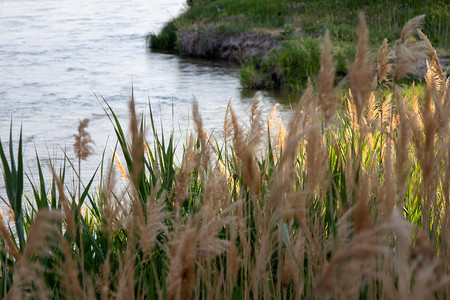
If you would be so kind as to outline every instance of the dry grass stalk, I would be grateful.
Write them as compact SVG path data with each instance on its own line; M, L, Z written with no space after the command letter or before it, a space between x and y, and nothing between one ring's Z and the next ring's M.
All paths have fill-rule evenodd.
M204 215L202 225L199 230L197 238L198 238L197 252L196 255L199 260L207 261L221 254L227 250L230 245L230 241L218 237L218 233L220 229L232 222L232 217L220 217L215 216L214 211L209 206L211 206L207 204L202 207L202 210ZM212 212L207 212L210 208Z
M408 175L408 170L410 166L409 161L409 151L410 145L409 141L410 135L410 129L409 120L407 119L406 108L405 101L406 103L406 96L405 99L398 101L397 106L399 116L400 120L399 127L397 132L396 149L396 160L397 186L400 191L400 199L402 199L405 192L406 187L406 183Z
M232 109L231 104L231 99L230 99L227 104L227 106L224 117L223 127L224 143L225 143L224 148L226 152L227 149L228 141L232 139L233 131L233 127L230 114L231 113L230 110Z
M138 232L140 225L144 223L145 216L144 215L145 208L143 206L144 199L141 199L142 195L139 194L139 188L142 178L142 174L144 171L145 149L144 134L143 129L139 127L141 123L136 114L135 107L134 94L132 93L129 103L130 121L131 145L129 151L130 151L132 163L131 168L132 169L131 174L128 174L131 179L132 184L130 187L131 199L131 213L128 217L127 225L132 237L140 236Z
M313 105L314 97L314 91L313 86L310 80L308 79L307 87L303 93L299 102L294 112L289 121L287 130L288 134L286 144L292 142L293 138L306 127L306 120L305 116L314 111Z
M380 114L380 120L382 125L382 130L387 130L385 129L391 127L391 113L393 110L393 93L390 93L386 98L381 105ZM393 127L391 128L391 129L395 128Z
M272 149L275 162L277 161L280 156L283 149L284 149L286 140L287 132L285 128L281 118L278 111L279 103L276 103L272 108L269 115L268 124L268 129L271 137L273 141L272 144Z
M379 191L378 198L380 202L381 211L385 217L385 218L389 219L397 200L396 195L397 188L396 188L393 170L392 153L392 133L388 133L386 141L386 151L384 157L383 163L384 177L384 181L380 190Z
M365 170L363 170L361 175L360 175L358 184L356 188L356 205L353 216L354 221L355 233L358 234L363 231L372 229L373 227L368 203L369 199L369 185L368 176Z
M57 223L61 221L61 216L59 212L55 211L40 210L36 215L34 220L29 229L27 243L20 258L17 262L14 274L14 282L5 299L24 299L28 298L45 299L49 299L50 293L46 286L42 275L44 271L44 267L39 261L33 260L33 258L48 255L51 248L58 248L56 232L58 232Z
M106 255L105 263L102 266L101 278L97 284L97 287L99 291L101 300L109 300L110 298L111 292L109 286L110 288L111 281L110 277L111 267L110 261L111 255L111 251L109 248Z
M238 273L242 263L241 255L237 246L237 220L234 220L230 227L230 244L229 249L227 253L226 276L226 281L228 284L228 291L230 291L226 298L231 299L231 293L237 280Z
M19 260L20 256L19 251L11 236L9 231L8 230L5 225L5 220L2 212L0 209L0 235L3 239L7 247L7 252L8 252L14 257L16 261Z
M311 129L310 120L314 120L315 115L315 110L313 106L314 94L312 83L308 80L307 88L304 92L298 104L294 113L291 117L288 124L288 131L285 144L286 146L277 169L281 169L288 166L292 166L292 163L297 153L300 141Z
M103 196L99 197L100 201L100 206L101 214L103 217L102 229L107 237L109 241L120 226L116 225L119 223L119 214L122 208L117 203L114 195L114 191L116 183L116 178L114 169L111 164L104 183L102 189L103 187Z
M128 180L128 174L123 165L120 159L115 150L113 150L114 156L114 163L118 170L119 170L120 176L126 183Z
M139 128L139 124L140 122L137 117L135 109L134 94L133 96L133 92L129 102L130 118L130 130L132 138L131 143L131 157L133 162L132 169L132 175L131 173L133 183L136 188L140 185L138 181L141 177L140 175L144 168L144 133Z
M69 233L71 238L72 238L72 241L76 241L76 237L77 231L76 223L73 211L70 203L68 199L65 195L63 184L61 182L53 168L51 168L51 171L55 180L59 195L59 202L61 203L67 224L66 229Z
M248 151L252 153L256 153L259 146L262 141L264 130L264 124L262 115L263 111L261 104L261 97L259 93L255 93L254 100L251 107L250 126L250 131L247 140L247 145Z
M433 88L427 88L423 110L424 116L424 132L425 140L423 143L423 147L418 149L420 152L419 154L422 172L422 186L421 184L423 206L422 209L422 215L425 226L425 228L428 228L431 221L430 216L431 202L433 197L432 192L437 184L436 179L437 174L436 165L435 142L435 137L436 131L433 112L432 93Z
M201 161L202 159L201 165L204 169L206 173L207 171L208 173L211 156L209 144L209 137L208 139L206 133L203 128L203 124L201 116L199 112L198 104L195 98L194 97L193 106L193 115L194 121L201 147Z
M90 155L94 153L94 150L91 145L93 141L90 136L90 134L86 131L86 127L87 129L89 123L89 119L85 119L81 121L79 121L78 130L78 135L74 135L75 138L74 149L77 158L78 158L82 160L86 160Z
M171 246L168 253L169 263L169 271L166 279L167 287L167 295L169 300L175 300L188 299L191 297L195 283L196 248L197 241L196 236L197 232L196 228L197 224L192 222L192 219L187 225L184 230L179 232L179 234L175 236L171 242Z
M315 286L313 295L320 298L329 297L333 295L343 294L349 297L347 290L351 286L348 286L349 278L354 278L350 281L353 286L351 287L352 297L359 296L361 280L355 282L355 278L351 276L356 272L370 274L371 266L374 257L387 251L384 246L378 246L373 244L373 239L374 231L369 231L356 237L353 241L341 249L337 250L331 262L325 266L321 276ZM364 268L369 268L369 271L364 271Z
M438 72L434 66L427 60L426 63L427 67L427 71L425 75L425 79L427 84L427 88L430 90L431 94L433 97L433 101L439 105L441 104L440 101L439 101L442 95L443 90L441 89L442 87L442 77L440 77Z
M94 150L91 145L94 143L86 129L89 123L89 119L85 119L79 122L78 131L78 135L74 135L75 138L74 149L76 156L78 159L78 176L79 180L78 185L78 199L80 202L81 194L81 160L86 160L90 155L94 153Z
M162 232L167 232L167 226L163 223L167 218L167 214L165 211L165 206L163 201L157 199L157 195L159 192L159 185L153 189L153 190L147 202L146 207L146 220L144 224L140 224L140 232L139 245L142 250L144 256L143 260L145 262L150 260L152 256L152 252L155 245L157 241L157 236Z
M447 82L435 82L434 86L440 86L434 90L432 100L433 100L435 121L436 133L439 138L440 143L438 143L437 148L438 152L438 156L440 156L439 152L440 153L445 153L445 150L441 149L444 143L443 142L448 140L450 136L450 102L445 100L446 95L448 88L449 79L447 79Z
M306 242L304 238L299 231L296 236L291 236L291 240L295 242L292 244L288 244L284 250L283 267L281 275L277 278L280 278L280 282L282 287L287 287L292 281L294 285L294 294L296 298L300 297L303 293L304 280L305 280L302 270L304 269L304 262L305 246ZM290 229L289 232L293 232Z
M334 86L335 72L335 66L333 62L333 58L331 52L331 44L330 40L329 31L326 31L323 46L321 60L321 65L318 77L318 89L317 94L318 102L322 109L323 110L325 127L330 123L336 112L338 102L337 91L336 87Z
M357 131L359 128L358 118L356 106L355 99L351 90L349 90L349 93L347 101L347 111L348 119L350 120L351 126L354 131Z
M270 239L271 234L269 230L263 230L261 238L259 242L259 247L255 254L255 264L253 267L251 274L251 287L253 294L256 299L263 298L267 292L264 290L268 288L267 282L269 279L267 269L269 263L268 259L272 254L272 247Z
M60 272L61 278L61 283L66 293L69 293L72 297L72 299L82 299L86 297L83 291L83 288L80 283L78 275L79 269L76 262L72 258L72 251L69 244L66 239L62 235L58 230L57 234L61 245L62 252L64 256L64 261L59 262L61 268Z
M222 173L221 169L219 164L217 164L208 175L203 182L203 186L204 190L203 199L204 204L210 205L211 211L216 212L223 210L228 208L232 202L228 190L228 182L227 175Z
M294 175L294 169L292 168L298 149L300 140L310 133L316 125L312 125L308 124L305 116L310 114L302 112L302 101L300 101L293 116L290 118L288 135L286 139L286 146L283 152L280 160L276 168L274 178L275 178L270 190L269 204L266 208L265 219L265 226L273 225L284 213L282 209L285 200L288 199L293 188L292 183L292 179ZM313 98L312 87L310 84L309 87L301 98L306 101L309 97Z
M432 66L436 71L438 75L441 80L444 78L444 73L440 64L439 59L435 50L432 46L431 43L425 34L419 29L417 31L421 39L425 42L426 50L426 55Z
M390 61L391 56L388 50L388 44L387 39L384 39L381 46L380 47L378 53L377 70L377 74L378 84L382 84L384 82L386 86L391 86L391 82L389 80L388 76L392 70L393 65Z
M377 115L378 111L376 98L374 93L371 93L368 104L367 109L367 121L372 127L376 128L377 126L376 121L377 123Z
M129 299L132 300L136 298L134 289L135 283L135 262L134 264L135 256L135 250L133 250L133 242L129 241L124 255L119 261L119 269L118 273L119 277L118 279L117 294L116 299L121 300Z
M349 77L349 83L352 93L358 119L360 118L367 99L370 94L372 88L373 70L369 58L368 41L369 43L368 30L364 16L361 12L359 15L358 36L358 43L356 51L355 60L351 69Z
M173 194L174 210L174 214L177 219L179 211L179 207L182 203L188 196L188 190L190 179L190 175L198 165L197 158L194 148L194 140L192 135L191 135L187 146L185 150L180 171L175 175L174 184Z
M239 166L244 180L245 185L255 194L259 194L260 184L260 178L259 169L257 165L254 157L255 153L251 151L258 145L256 142L258 139L259 132L257 135L258 130L256 129L261 120L254 119L252 122L256 128L254 129L253 138L250 142L250 147L247 147L242 131L240 127L236 116L233 110L230 105L228 112L229 120L225 123L232 128L233 136L233 144L235 151L237 157L239 158L240 162ZM260 115L256 114L254 118L260 118ZM230 132L230 129L225 130Z
M416 73L418 70L418 62L422 62L425 57L423 50L424 46L424 42L418 42L413 36L422 25L425 15L421 15L411 19L404 26L402 30L400 39L396 43L396 47L394 59L394 67L393 79L395 83L400 79L405 77L408 73Z
M311 129L308 133L306 138L307 142L306 147L307 160L306 162L307 166L306 183L306 187L305 189L312 192L317 187L321 185L326 177L328 168L327 166L328 158L328 152L325 143L324 138L320 130L319 124L314 124L316 125L311 125Z
M277 126L280 119L279 115L278 108L280 104L279 103L275 103L277 104L274 104L269 114L268 125L267 127L269 131L271 134L272 135L275 131L276 126Z
M415 243L411 243L409 252L410 258L414 263L416 270L416 272L420 272L420 269L424 268L435 260L436 254L435 250L431 244L425 233L420 229L416 229L416 236Z
M420 15L411 19L406 23L402 29L400 39L399 41L402 43L404 42L410 37L417 32L417 31L422 25L424 21L425 15Z

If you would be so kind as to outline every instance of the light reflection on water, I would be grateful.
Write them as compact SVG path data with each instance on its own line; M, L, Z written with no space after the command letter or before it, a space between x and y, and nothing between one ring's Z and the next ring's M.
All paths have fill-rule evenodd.
M93 173L106 147L106 158L111 156L109 148L115 145L112 126L102 108L102 98L106 99L122 122L123 127L128 128L128 101L133 88L137 111L148 115L148 103L151 102L155 119L167 130L174 128L178 139L192 127L189 117L193 96L197 99L205 128L209 132L214 132L220 138L226 106L230 99L235 110L243 122L248 120L248 110L255 92L240 90L237 69L223 62L178 57L170 54L147 52L144 38L148 32L159 30L163 24L182 10L184 5L182 0L135 0L130 2L118 0L81 0L77 1L61 0L0 0L0 84L0 138L7 148L11 118L16 139L22 125L26 165L30 166L30 174L35 176L35 151L44 159L49 157L56 161L62 160L64 150L70 159L74 159L73 148L73 139L79 119L90 118L89 132L96 144L96 154L83 163L85 180ZM263 98L263 104L267 112L281 97L267 93ZM289 100L280 101L287 104L281 110L289 109ZM4 195L3 178L0 184L0 193Z

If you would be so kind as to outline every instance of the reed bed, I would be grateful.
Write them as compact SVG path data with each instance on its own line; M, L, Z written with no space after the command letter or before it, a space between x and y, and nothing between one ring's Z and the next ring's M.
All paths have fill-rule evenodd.
M92 151L86 120L81 122L76 139L78 164L69 161L58 170L51 162L49 166L54 176L51 183L45 181L38 157L39 182L30 182L33 194L23 195L24 178L21 137L16 156L11 142L8 156L0 141L0 153L7 194L2 196L10 209L0 214L0 296L9 299L37 298L68 299L329 299L449 299L450 290L450 79L442 70L433 47L419 28L424 16L412 19L405 26L399 40L390 45L385 40L379 50L376 67L368 52L368 29L361 13L356 57L348 78L349 91L343 98L338 95L344 83L336 83L329 34L325 36L317 85L310 82L287 124L283 124L274 111L266 121L259 99L255 97L247 127L242 127L230 103L225 113L222 143L205 133L198 105L194 102L192 111L195 129L184 145L181 163L176 163L174 139L156 130L150 106L150 127L155 143L149 144L145 138L145 121L134 111L134 96L130 102L130 127L128 135L106 102L105 111L114 126L118 145L111 160L104 159L99 165L100 181L96 184L95 173L87 184L66 182L67 172L73 172L79 178L83 161ZM409 72L414 72L421 61L427 61L426 87L424 93L406 93L399 83Z

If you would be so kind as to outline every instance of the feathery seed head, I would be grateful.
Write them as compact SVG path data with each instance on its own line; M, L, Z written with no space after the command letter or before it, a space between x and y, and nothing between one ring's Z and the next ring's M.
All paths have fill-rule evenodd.
M358 119L360 119L365 103L369 96L372 88L373 72L369 57L369 43L368 31L364 15L360 12L359 17L359 24L358 43L356 51L355 60L351 69L349 79L350 90L351 89Z
M89 123L89 119L85 119L81 121L79 121L78 130L78 135L74 135L75 139L74 148L75 153L77 158L84 160L86 160L90 155L94 153L94 151L91 145L93 142L90 135L86 130L86 127L87 129Z

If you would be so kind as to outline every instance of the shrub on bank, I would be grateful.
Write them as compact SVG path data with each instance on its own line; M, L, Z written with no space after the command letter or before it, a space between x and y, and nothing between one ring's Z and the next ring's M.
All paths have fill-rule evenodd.
M280 64L283 58L273 56L281 55L293 45L298 44L298 40L311 38L318 39L328 30L335 49L345 49L345 52L336 52L337 64L337 72L340 77L345 76L348 72L346 61L353 57L355 49L352 43L356 36L356 23L358 11L363 11L367 13L368 17L367 21L371 29L369 38L374 45L381 43L384 38L393 41L400 35L403 24L413 16L425 14L426 25L424 30L431 40L439 49L441 55L449 55L449 30L450 23L444 21L450 19L450 10L444 9L446 2L441 0L427 2L412 0L407 1L393 0L372 1L338 0L319 0L299 2L295 0L274 0L270 1L252 0L194 0L188 2L189 8L176 18L175 32L194 31L201 27L215 32L211 35L216 39L218 34L224 36L246 34L254 32L268 32L275 39L287 39L291 45L272 55L272 61L259 61L257 57L249 57L241 62L244 69L241 73L245 76L248 72L247 65L253 64L261 76L260 84L256 85L257 88L278 89L297 89L305 86L307 76L297 75L301 82L291 82L292 77L284 75L280 68ZM153 50L161 49L166 50L170 46L174 52L190 47L183 47L177 50L178 43L172 41L169 46L156 42L151 45ZM243 86L249 88L254 88L253 84L245 85L248 78L242 78ZM182 54L195 56L200 54L193 48L192 54L188 52ZM301 52L303 48L297 45L293 48ZM278 43L273 42L273 49L278 49ZM166 29L162 29L161 35L165 35ZM285 73L289 73L289 67L285 67ZM214 57L214 53L210 53L207 57ZM172 21L167 26L174 26ZM265 57L269 50L261 56ZM310 71L300 71L305 74Z
M151 49L166 50L174 50L177 41L176 30L177 30L174 19L163 27L162 31L158 34L151 33L147 37L147 43Z

